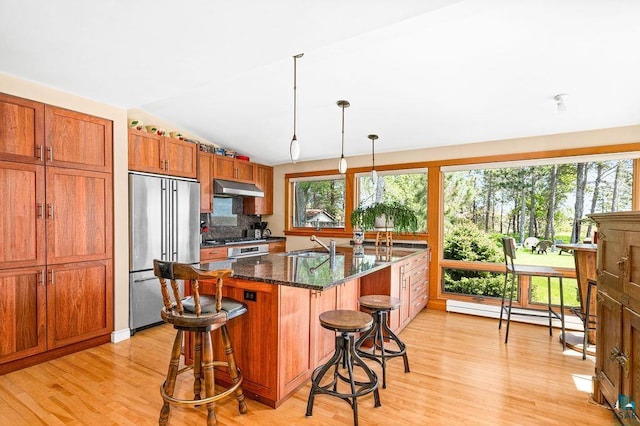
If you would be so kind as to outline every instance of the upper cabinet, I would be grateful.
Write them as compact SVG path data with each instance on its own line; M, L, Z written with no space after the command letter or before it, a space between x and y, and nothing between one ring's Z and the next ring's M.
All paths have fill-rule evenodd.
M37 163L51 166L108 172L112 171L112 121L4 94L0 94L0 160L12 161L24 163Z
M128 163L129 170L163 174L191 178L197 178L197 160L198 148L196 144L134 129L129 129L129 140Z
M200 206L201 213L209 213L213 211L213 164L214 154L202 152L199 152L199 157L198 180L200 183Z
M45 160L47 165L112 173L112 121L81 113L47 105L45 105Z
M7 95L0 93L0 160L15 161L25 163L44 163L44 104L33 101Z
M255 185L264 192L264 197L245 197L243 207L245 214L262 215L268 215L273 214L273 168L267 166L256 164L255 167L256 173Z
M214 178L250 183L255 183L255 167L254 163L220 155L214 155Z

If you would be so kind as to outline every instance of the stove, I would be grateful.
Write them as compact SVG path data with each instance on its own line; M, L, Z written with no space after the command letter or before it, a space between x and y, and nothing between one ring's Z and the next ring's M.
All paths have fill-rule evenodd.
M265 243L267 239L258 239L251 237L232 237L230 238L224 238L205 240L203 241L203 245L233 245L259 243Z

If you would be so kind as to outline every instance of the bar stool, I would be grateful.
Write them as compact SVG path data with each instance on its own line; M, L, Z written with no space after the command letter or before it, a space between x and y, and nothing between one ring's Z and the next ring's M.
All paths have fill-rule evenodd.
M353 411L354 419L354 425L358 426L357 398L373 392L374 398L374 407L381 406L378 390L378 379L376 375L358 355L355 349L354 333L362 332L370 328L373 321L371 316L359 311L345 310L334 310L322 313L319 317L321 326L336 333L335 342L335 353L327 363L315 369L311 377L311 388L307 406L306 416L312 416L314 399L316 394L325 394L337 397L349 403ZM354 367L358 367L368 378L364 381L359 381L354 376ZM339 381L350 384L348 389L343 391L338 390ZM331 380L323 382L324 377L333 366L333 376ZM346 369L346 376L343 374Z
M154 273L160 280L164 306L161 312L162 319L177 329L166 379L159 390L164 401L158 424L165 426L168 422L171 404L179 406L197 406L205 404L208 410L207 425L211 426L217 424L214 408L217 401L234 393L239 405L240 414L246 413L247 409L242 388L243 375L237 366L226 324L229 318L246 312L246 306L239 302L228 304L229 313L223 309L222 285L224 279L232 274L233 270L227 269L210 271L198 269L189 265L172 262L154 260ZM177 375L192 368L194 377L193 387L194 399L174 398ZM194 332L194 358L192 367L178 368L182 349L183 335L185 331ZM222 366L227 368L234 384L220 393L215 393L214 366ZM227 361L214 361L211 332L219 328L227 357ZM200 295L198 280L216 280L216 296ZM193 295L183 300L177 281L185 280L185 286L190 280ZM170 280L174 301L171 301L166 280ZM203 381L205 397L201 397Z
M355 348L359 356L376 361L382 366L383 388L386 388L386 360L390 358L402 356L404 361L404 369L405 373L410 372L407 354L406 353L406 346L393 331L389 328L387 320L388 314L390 311L400 308L402 301L398 298L385 295L368 295L362 296L358 299L360 306L370 311L373 318L373 326L356 341ZM385 348L385 340L395 342L399 350ZM366 341L370 341L371 346L365 350L362 348Z

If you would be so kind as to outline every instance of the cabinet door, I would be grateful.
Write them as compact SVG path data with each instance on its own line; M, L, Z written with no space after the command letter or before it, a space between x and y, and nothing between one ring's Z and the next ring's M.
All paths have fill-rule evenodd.
M401 299L402 303L399 309L400 317L400 329L404 328L409 322L410 318L411 305L410 292L410 272L411 272L408 268L408 263L405 261L401 267L400 294L399 298Z
M134 129L129 129L128 158L128 166L129 170L165 174L164 153L164 137L159 135L140 131Z
M358 301L359 295L359 279L353 279L341 284L337 286L337 294L336 309L341 310L359 310L359 305Z
M0 187L2 187L2 200L3 208L0 208L0 268L6 268L39 265L45 265L45 221L44 217L45 197L45 173L42 165L0 161Z
M4 94L0 93L0 160L14 161L30 163L42 163L44 159L44 104Z
M47 105L45 109L45 133L46 163L60 167L69 167L95 171L112 172L112 121Z
M622 325L622 307L620 303L610 297L602 291L598 291L597 298L597 344L596 367L596 378L599 383L600 392L603 394L610 404L614 404L617 399L621 389L621 375L620 368L617 362L609 358L610 353L622 350Z
M46 350L46 289L44 285L44 267L0 270L0 301L2 301L2 320L0 324L0 364L6 362L32 355Z
M254 183L256 179L255 169L255 165L247 161L236 160L235 164L236 170L236 180L249 183Z
M335 333L321 326L319 319L320 314L324 312L336 309L337 295L337 286L323 291L309 290L311 299L310 326L311 345L310 349L312 364L313 368L327 361L335 349Z
M634 412L637 418L640 418L640 406L638 406L640 399L640 315L626 308L623 313L623 325L624 353L628 361L627 366L622 368L623 380L622 393L632 401L636 403ZM621 416L623 420L632 419L630 413L622 411ZM630 424L636 424L638 423L628 422Z
M165 149L165 163L166 173L170 175L191 178L197 178L197 158L198 148L197 144L173 138L164 137Z
M200 152L199 155L198 179L200 183L200 209L201 213L208 213L213 211L213 181L212 183L213 175L213 154Z
M597 254L597 267L599 276L598 287L607 293L618 300L623 293L624 261L628 256L624 242L625 239L624 232L610 229L605 229L601 234L599 231L599 242Z
M244 214L267 215L273 214L273 169L270 167L255 164L255 168L256 178L255 182L256 186L264 192L264 197L246 197L244 200Z
M113 284L111 260L59 265L53 265L47 269L47 298L48 348L52 349L107 334L113 331Z
M634 309L640 311L640 232L626 232L626 257L625 268L624 291L630 298L629 305Z
M112 200L112 178L111 174L50 167L47 170L46 210L47 214L47 263L52 264L112 258L113 225Z
M233 158L218 155L214 155L214 178L224 179L229 180L236 180L235 168L235 164L236 160Z

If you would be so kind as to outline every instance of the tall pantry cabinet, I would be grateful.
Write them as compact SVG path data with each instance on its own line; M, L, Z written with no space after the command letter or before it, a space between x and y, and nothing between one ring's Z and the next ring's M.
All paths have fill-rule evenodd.
M0 186L2 190L2 207L0 211L0 348L0 374L83 348L109 341L113 325L113 253L112 121L4 94L0 94Z

